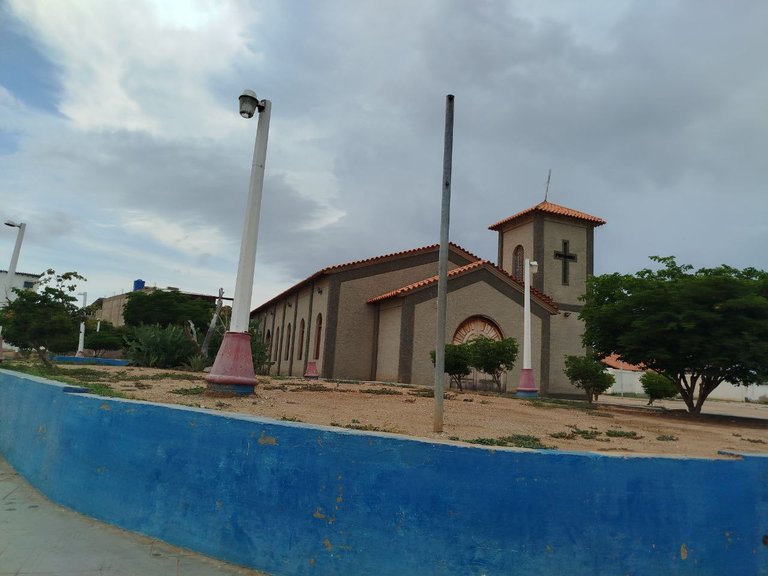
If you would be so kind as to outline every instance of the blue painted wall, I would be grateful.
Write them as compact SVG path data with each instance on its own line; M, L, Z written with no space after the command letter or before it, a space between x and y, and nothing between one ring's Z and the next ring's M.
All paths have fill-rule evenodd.
M752 456L729 460L612 457L599 455L467 447L371 434L98 397L68 391L65 386L0 370L0 451L21 474L53 500L101 520L210 555L277 574L360 575L512 575L768 575L768 547L761 542L768 531L768 457Z

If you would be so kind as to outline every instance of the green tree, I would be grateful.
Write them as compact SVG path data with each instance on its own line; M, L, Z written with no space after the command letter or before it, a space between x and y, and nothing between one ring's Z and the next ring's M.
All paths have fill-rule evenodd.
M86 330L84 344L86 349L93 350L94 356L101 357L108 351L122 350L125 346L126 333L124 329L115 327L111 323L102 321L97 333L95 323L89 320L86 324Z
M600 361L600 359L593 354L587 354L583 356L570 355L565 357L565 367L564 371L570 382L576 387L585 391L589 404L598 399L598 396L612 386L615 380L614 376L607 372L607 366Z
M748 385L765 381L768 375L768 274L751 268L739 270L726 266L695 271L689 265L678 265L673 257L652 257L662 267L657 270L644 269L634 275L613 274L590 278L580 316L585 322L584 344L593 348L602 357L615 353L626 363L640 364L671 379L692 414L699 414L707 397L723 380L738 385Z
M462 379L471 373L471 368L470 364L471 356L471 352L470 347L466 344L445 344L444 369L445 373L449 375L449 381L457 386L459 390L463 390L462 383ZM434 350L429 353L434 366L436 362L436 354Z
M199 331L207 329L214 310L214 305L208 301L186 295L176 291L156 290L152 292L136 291L129 294L123 313L125 324L129 326L150 325L159 325L163 327L171 325L183 326L190 320Z
M41 279L37 291L13 289L17 297L0 311L0 323L3 327L3 338L11 344L20 348L35 350L43 363L49 367L53 366L48 357L49 352L67 352L77 348L79 328L79 324L84 318L83 311L78 308L76 295L77 283L86 279L75 272L67 272L59 275L52 269L48 269Z
M667 398L673 398L678 394L678 390L674 382L667 377L658 373L651 371L646 371L640 378L640 382L644 391L649 397L648 405L650 405L656 400Z
M468 343L470 351L470 364L473 368L490 375L499 392L501 389L501 377L503 373L512 369L516 360L518 352L518 345L514 338L508 338L496 341L484 336L479 336Z

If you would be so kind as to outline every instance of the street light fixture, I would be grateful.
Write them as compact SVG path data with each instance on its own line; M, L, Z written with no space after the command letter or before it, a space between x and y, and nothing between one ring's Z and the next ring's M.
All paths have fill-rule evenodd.
M531 275L536 273L538 269L537 261L531 262L527 257L524 261L524 328L523 351L523 366L521 371L519 384L516 393L517 397L537 397L538 393L531 364L531 306L530 302L531 280Z
M7 273L6 282L3 295L3 303L9 302L11 290L13 287L14 278L21 247L23 240L26 227L26 223L18 223L8 220L4 222L6 226L18 228L17 238L9 267Z
M256 250L271 109L271 102L267 100L259 100L254 91L245 90L239 98L240 114L243 118L249 119L258 111L259 116L252 164L249 193L234 294L230 328L225 334L210 373L206 376L207 386L210 391L222 393L251 394L256 384L255 374L251 352L249 327L250 311L255 265Z

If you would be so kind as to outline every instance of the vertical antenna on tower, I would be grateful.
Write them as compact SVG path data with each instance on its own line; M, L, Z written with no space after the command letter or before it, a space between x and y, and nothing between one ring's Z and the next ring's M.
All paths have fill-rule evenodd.
M550 169L549 168L548 174L545 191L545 196L544 201L546 202L547 201L548 193L550 185L551 174L552 170Z

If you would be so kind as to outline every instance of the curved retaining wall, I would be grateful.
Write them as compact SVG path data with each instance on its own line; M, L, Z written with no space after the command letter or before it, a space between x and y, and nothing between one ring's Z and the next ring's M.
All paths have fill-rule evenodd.
M608 456L460 446L173 407L90 396L63 385L0 370L0 451L15 468L50 499L98 519L219 558L276 574L361 575L393 574L529 575L754 575L768 572L768 457L758 456L719 460Z

